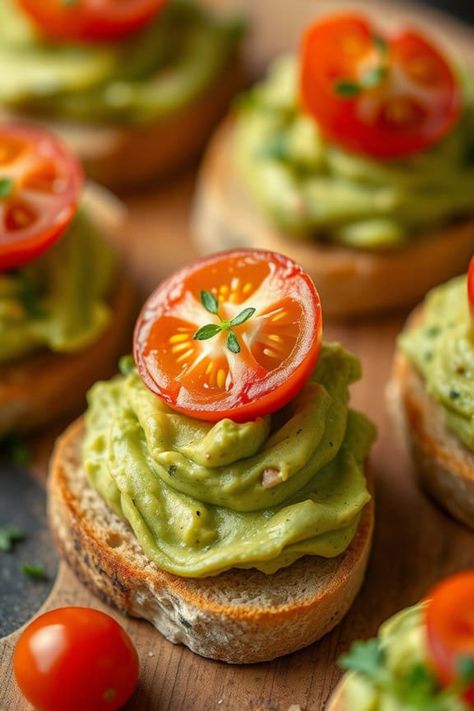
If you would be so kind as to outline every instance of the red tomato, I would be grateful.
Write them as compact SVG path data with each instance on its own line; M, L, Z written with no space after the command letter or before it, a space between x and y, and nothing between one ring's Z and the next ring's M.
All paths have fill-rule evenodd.
M16 268L32 260L52 245L61 235L71 222L75 214L83 182L83 172L77 160L62 143L48 132L37 127L15 124L2 124L0 128L0 271Z
M139 669L138 655L133 644L123 628L110 616L95 609L76 607L68 607L50 611L33 620L22 633L15 649L13 660L15 677L23 694L38 711L114 711L123 706L132 694L137 684Z
M439 50L421 34L411 30L404 30L389 36L381 35L365 18L351 14L339 14L316 22L305 33L301 50L300 84L303 103L316 120L324 134L331 140L351 150L368 154L377 158L398 158L430 147L445 136L458 118L461 107L461 91L455 75Z
M146 302L137 323L134 338L134 356L140 375L147 386L171 407L189 416L210 421L228 418L238 421L247 421L275 411L291 400L301 389L314 368L319 354L322 330L322 316L319 296L310 277L289 258L272 252L244 249L215 254L180 270L159 286ZM203 340L196 339L197 331L207 324L214 333ZM208 307L215 304L216 309L204 308L202 292L206 292ZM232 319L238 320L234 327Z
M468 296L471 313L472 318L474 321L474 255L470 262L468 272L467 282L468 286Z
M165 4L166 0L99 0L17 0L18 4L34 21L42 32L53 39L77 41L100 41L116 39L137 31L149 22Z
M443 686L459 682L459 667L461 659L471 659L474 663L474 571L468 571L456 575L442 582L436 586L428 597L425 615L429 656L440 682ZM468 704L474 708L474 682L467 685L463 697Z

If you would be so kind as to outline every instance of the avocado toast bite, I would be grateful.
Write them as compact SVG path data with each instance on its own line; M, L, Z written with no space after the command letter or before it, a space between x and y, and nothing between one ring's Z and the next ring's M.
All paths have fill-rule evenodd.
M90 178L112 187L128 188L170 174L195 158L213 127L224 112L234 92L240 87L242 73L237 51L243 29L241 19L216 17L192 0L108 0L98 3L91 0L68 2L61 0L3 0L0 4L0 113L8 120L29 117L52 127L79 155Z
M110 381L96 384L90 393L87 415L69 428L59 440L52 460L49 484L49 520L61 553L88 587L122 611L151 621L170 641L185 644L200 655L234 663L248 663L269 660L308 645L333 628L347 612L362 583L372 537L373 507L366 477L369 452L376 430L364 416L348 407L348 386L361 376L359 360L337 343L322 343L322 314L319 296L309 276L291 260L274 252L239 250L210 256L175 273L149 297L136 324L133 360L122 361L122 374Z
M395 415L401 418L407 438L422 485L438 502L460 521L474 528L474 292L474 259L471 259L468 275L455 278L429 293L422 304L414 310L398 340L398 348L395 358L392 382L389 392Z
M328 315L340 317L379 312L415 303L429 288L464 270L474 247L473 195L474 191L474 107L472 74L458 74L431 39L412 29L398 29L385 33L362 16L351 14L330 15L309 26L302 39L299 56L284 56L273 62L265 78L241 99L240 104L218 130L205 157L195 200L193 231L197 246L204 252L224 247L258 247L287 253L305 268L318 285Z
M83 176L78 161L59 140L43 129L22 124L1 124L0 131L0 435L36 428L70 412L79 410L87 390L96 379L110 373L119 353L125 330L130 321L133 299L130 287L123 279L115 253L107 243L107 236L124 227L123 207L105 191L89 186L82 196Z
M350 651L340 659L340 666L349 671L343 679L329 703L327 711L468 711L474 707L474 571L467 571L453 576L436 585L423 602L398 613L383 624L376 639L354 643Z

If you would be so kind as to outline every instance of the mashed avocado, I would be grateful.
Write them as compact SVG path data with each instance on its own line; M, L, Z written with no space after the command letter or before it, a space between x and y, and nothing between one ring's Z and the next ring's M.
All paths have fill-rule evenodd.
M369 498L362 466L375 435L374 427L363 415L348 409L348 385L360 376L360 362L337 344L325 344L315 374L294 401L270 417L241 424L225 419L213 424L195 420L172 410L146 388L135 371L94 386L90 393L84 453L85 469L90 481L115 512L128 520L147 556L163 569L182 576L196 577L219 573L232 567L256 568L269 574L307 554L329 557L337 556L348 547L356 531L362 510ZM275 486L264 486L269 472Z
M116 257L103 241L84 210L80 210L66 233L55 246L31 263L18 270L0 274L0 364L7 363L44 347L56 352L65 353L81 350L95 340L107 324L110 313L104 299L110 288Z
M315 121L301 109L298 93L298 69L296 59L286 57L276 62L265 80L254 88L243 100L237 116L234 155L237 168L253 197L269 219L279 228L300 237L318 239L363 249L375 249L395 247L450 220L473 212L474 176L474 87L466 85L464 114L450 135L431 150L397 161L377 161L345 150L327 142L322 136Z
M447 426L469 450L474 451L474 335L469 310L465 277L458 277L431 291L426 298L423 308L423 319L421 323L405 330L399 338L399 345L406 356L415 366L423 377L427 391L442 407Z
M54 43L43 38L16 6L14 0L0 0L0 103L11 108L44 115L84 121L139 123L167 117L189 103L215 81L233 52L241 34L241 22L217 20L189 0L170 0L166 7L144 30L121 42L80 45Z
M419 605L399 613L382 625L378 640L360 644L356 653L356 644L352 652L342 661L345 666L348 658L353 659L347 666L361 668L364 660L364 669L348 675L344 682L344 695L347 709L351 711L468 711L465 705L453 692L441 690L428 667L423 622L423 606Z

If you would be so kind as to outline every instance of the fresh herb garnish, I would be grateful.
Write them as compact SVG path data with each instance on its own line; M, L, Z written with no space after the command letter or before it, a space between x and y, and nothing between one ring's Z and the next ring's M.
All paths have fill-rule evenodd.
M334 86L335 92L342 97L349 98L353 97L360 93L363 89L370 89L378 86L388 75L388 68L385 63L381 63L371 68L367 69L359 81L348 79L343 79L336 82ZM372 40L378 52L380 61L384 60L389 50L388 44L384 38L378 35L373 35Z
M474 683L474 657L461 656L457 663L457 673L460 681L466 686L470 685Z
M251 307L247 307L231 320L220 319L218 312L218 301L212 292L202 290L200 296L202 304L207 311L212 314L218 316L220 323L212 323L202 326L193 336L193 340L207 340L215 336L221 332L228 332L226 343L227 349L233 353L239 353L241 349L238 338L231 329L244 323L254 315L256 309Z
M133 356L129 355L123 355L119 360L119 365L118 363L119 370L122 375L127 376L131 374L135 371L135 365L134 361Z
M334 88L335 88L336 93L343 97L351 97L357 95L361 91L362 87L360 83L355 81L347 80L341 80L336 83Z
M339 664L343 669L350 670L360 673L374 681L386 678L386 671L384 666L385 658L378 639L372 639L367 641L358 641L353 644L349 652L341 657Z
M4 199L9 197L12 193L14 186L14 181L8 178L2 178L0 181L0 199Z
M24 575L34 580L41 581L47 580L48 576L43 566L26 562L22 562L20 569L23 574Z
M10 526L6 526L4 527L0 527L0 552L10 552L12 549L14 543L20 541L24 540L25 536L25 532L18 527Z

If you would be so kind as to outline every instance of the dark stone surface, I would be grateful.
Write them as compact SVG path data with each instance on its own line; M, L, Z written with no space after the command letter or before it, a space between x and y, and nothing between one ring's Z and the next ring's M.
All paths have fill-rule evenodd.
M46 494L24 467L20 467L0 460L0 527L9 526L17 527L25 532L25 539L13 544L12 550L7 553L0 551L0 637L7 635L29 620L47 598L55 579L57 568L57 556L47 526L45 510ZM33 580L22 573L20 568L23 562L43 566L49 578L44 581Z

